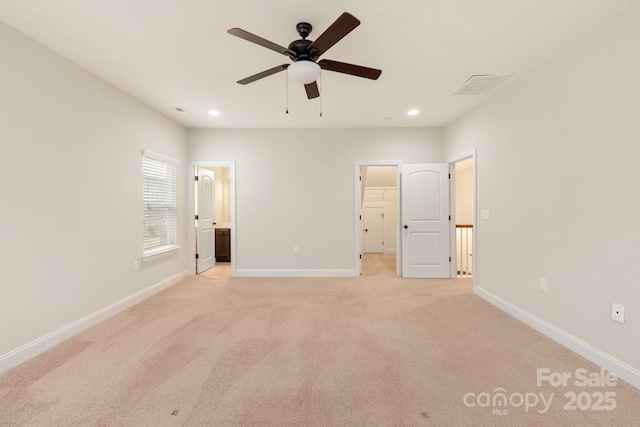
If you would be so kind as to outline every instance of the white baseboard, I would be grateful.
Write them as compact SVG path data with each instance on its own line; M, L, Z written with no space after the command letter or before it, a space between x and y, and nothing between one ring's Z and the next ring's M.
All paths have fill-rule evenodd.
M46 335L0 356L0 373L4 372L40 354L58 344L118 313L171 286L187 277L187 271L184 271L153 285L73 322Z
M640 390L640 371L590 345L579 339L538 318L482 288L475 286L474 293L481 298L509 314L534 329L592 362L597 365L613 373L620 379L628 383L634 387Z
M283 270L273 269L236 269L234 275L238 277L356 277L356 272L352 269L328 269L324 270L308 269L287 269Z

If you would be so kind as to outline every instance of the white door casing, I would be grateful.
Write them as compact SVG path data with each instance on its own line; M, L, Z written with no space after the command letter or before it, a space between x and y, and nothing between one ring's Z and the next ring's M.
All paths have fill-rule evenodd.
M200 273L207 270L215 265L215 237L213 211L214 212L213 192L214 172L203 168L197 168L197 204L196 213L197 217L196 236L196 273Z
M450 215L449 192L449 164L405 164L402 168L401 180L402 214L402 276L409 278L450 278Z
M364 209L364 253L384 253L384 207L370 207L366 206Z

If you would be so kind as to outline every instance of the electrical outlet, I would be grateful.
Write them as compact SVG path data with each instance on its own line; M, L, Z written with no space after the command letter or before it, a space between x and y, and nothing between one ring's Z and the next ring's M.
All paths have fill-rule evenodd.
M133 271L135 272L139 271L139 260L138 262L137 260L133 262Z
M540 277L540 281L539 285L540 291L545 292L545 293L548 292L548 284L547 279L541 278Z
M624 323L624 306L619 304L613 303L612 304L612 311L611 315L612 319L621 323Z
M299 254L300 250L298 246L294 246L293 250L294 252L294 254Z

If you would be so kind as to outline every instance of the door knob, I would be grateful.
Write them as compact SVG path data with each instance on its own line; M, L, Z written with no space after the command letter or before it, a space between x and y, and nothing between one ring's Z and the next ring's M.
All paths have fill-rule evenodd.
M408 229L408 225L404 225L403 229L404 227L404 229Z
M365 232L368 232L368 229L365 229Z

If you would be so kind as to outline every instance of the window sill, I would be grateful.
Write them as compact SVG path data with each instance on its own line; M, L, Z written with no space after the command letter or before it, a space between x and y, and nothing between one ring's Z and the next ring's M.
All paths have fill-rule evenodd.
M144 252L142 256L142 263L147 262L155 260L172 254L177 252L182 246L177 245L167 245Z

